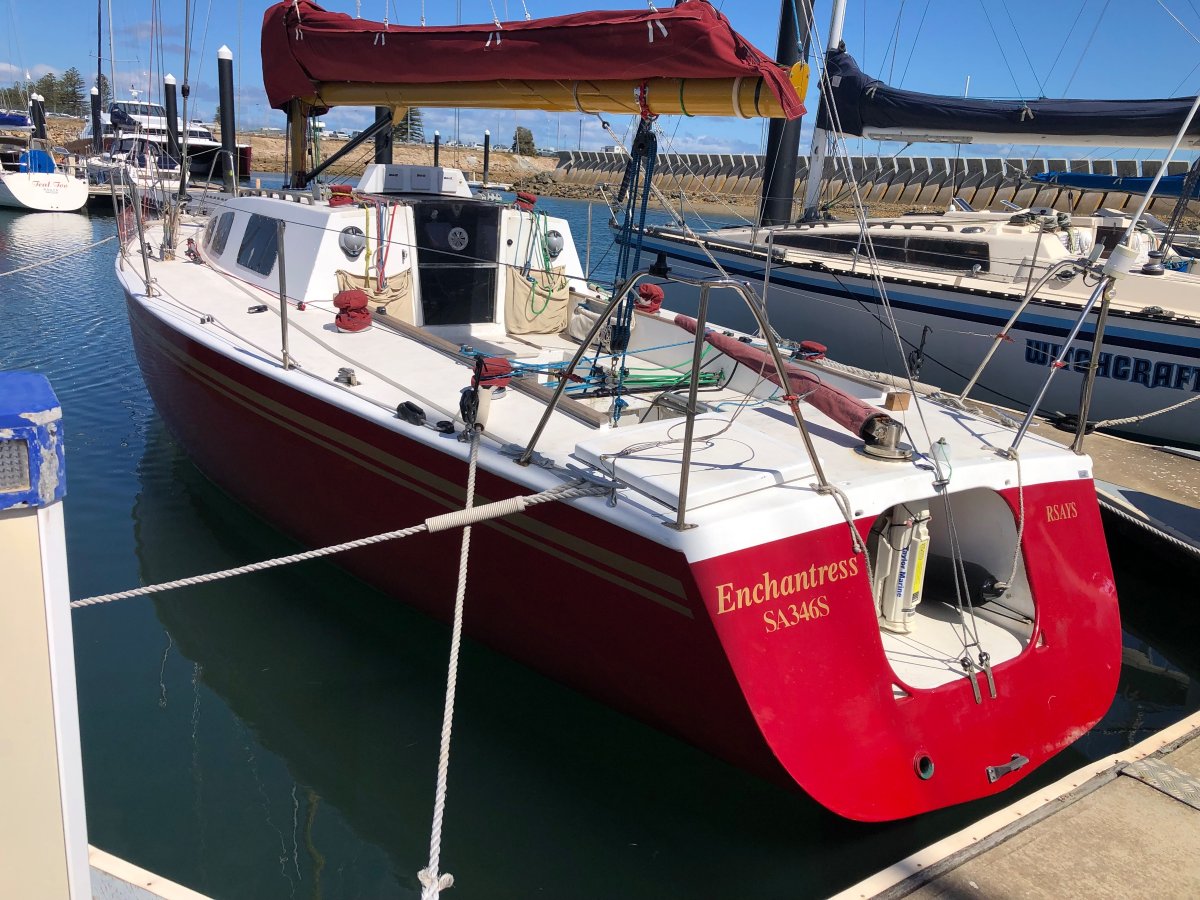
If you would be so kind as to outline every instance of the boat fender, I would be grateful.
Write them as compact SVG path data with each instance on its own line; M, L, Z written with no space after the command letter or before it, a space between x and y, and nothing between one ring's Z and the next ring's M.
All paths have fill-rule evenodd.
M405 401L397 406L396 411L397 416L402 420L410 424L417 426L424 426L426 423L426 415L423 409L419 406L411 401Z
M328 189L330 190L329 207L339 207L353 204L352 185L333 185Z
M360 289L351 289L338 292L334 298L334 306L341 311L335 316L335 325L340 332L349 333L356 333L365 330L371 326L372 322L371 314L368 308L369 299L367 294Z
M655 313L661 308L664 298L664 292L660 286L653 284L641 284L638 289L638 294L634 304L638 310L647 313Z
M514 202L514 206L519 209L525 211L531 211L536 203L538 198L537 195L528 192L518 191Z
M827 351L827 346L816 341L806 340L800 342L799 348L793 353L793 358L812 360L821 360L825 358Z

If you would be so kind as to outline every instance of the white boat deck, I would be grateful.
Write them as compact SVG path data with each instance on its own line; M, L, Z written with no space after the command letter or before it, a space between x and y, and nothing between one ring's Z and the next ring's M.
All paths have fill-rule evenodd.
M809 530L845 522L843 511L831 496L818 492L814 468L787 405L773 399L777 388L745 368L733 368L719 389L705 389L700 397L711 411L698 419L686 520L691 529L666 528L677 516L683 418L637 419L652 406L634 394L618 425L595 425L567 415L552 415L536 448L551 467L514 465L512 448L524 448L546 409L543 398L511 389L492 402L479 464L532 491L545 489L572 477L617 478L625 485L613 507L602 498L580 501L592 513L699 561L794 534L799 520ZM344 334L335 327L332 301L309 302L304 310L288 306L289 355L299 367L281 372L282 331L277 294L189 261L181 255L173 262L152 262L157 297L146 305L179 331L281 381L463 459L467 446L433 429L402 422L395 408L406 401L423 407L429 424L456 417L461 390L470 384L473 359L455 354L446 342L525 363L560 363L579 347L560 335L506 335L499 324L429 328L435 340L425 342L378 323L366 331ZM952 494L970 497L972 489L985 488L984 494L1039 481L1090 478L1090 459L1066 455L1051 442L1031 435L1022 446L1020 466L997 453L1012 442L1012 429L941 405L913 403L910 409L892 413L928 453L933 447ZM919 451L911 461L883 461L861 452L862 440L813 407L802 407L825 476L845 495L853 519L878 514L896 504L926 497L935 517L941 513L932 459ZM957 611L927 595L909 635L883 633L885 649L900 682L911 687L931 687L963 677L964 628ZM690 369L691 338L664 315L638 317L628 365ZM995 665L1019 654L1030 634L1029 622L977 614L972 620ZM819 376L872 404L883 404L884 388L814 369ZM983 561L1006 576L1012 549ZM141 260L133 256L124 263L135 286L141 279ZM611 397L581 401L603 415L611 409ZM350 365L359 382L354 388L334 381ZM967 506L977 516L995 515L995 508Z

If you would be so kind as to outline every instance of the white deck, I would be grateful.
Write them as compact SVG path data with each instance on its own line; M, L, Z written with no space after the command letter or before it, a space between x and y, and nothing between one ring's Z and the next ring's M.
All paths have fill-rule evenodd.
M724 388L704 391L701 398L714 411L698 418L696 450L684 532L663 526L675 521L679 487L679 448L661 443L682 439L684 418L637 422L648 401L635 395L617 426L595 427L568 415L552 415L536 449L551 465L520 467L498 448L524 447L546 408L540 399L511 389L493 402L479 464L533 492L580 475L618 479L624 486L614 507L600 497L576 502L590 513L697 561L845 521L835 500L817 492L813 467L787 407L772 398L778 391L747 368L734 369ZM177 330L286 384L448 453L465 457L466 444L444 440L434 430L410 425L396 418L395 407L408 400L423 407L430 421L456 418L460 392L471 380L471 359L453 356L380 325L351 335L335 329L331 301L310 299L305 310L289 307L289 351L301 368L283 371L280 364L281 326L277 293L183 259L151 263L158 295L145 306ZM803 411L825 475L846 495L854 519L878 514L897 503L936 497L932 464L920 454L906 462L880 461L861 452L862 441L810 406ZM923 403L923 419L914 404L911 410L893 413L926 448L939 439L952 494L972 512L972 493L989 496L1018 484L1018 466L997 453L1012 442L1012 429L941 406ZM912 687L929 687L963 677L958 613L927 596L912 635L884 634L884 646L899 679ZM437 336L519 362L561 362L578 346L560 335L506 335L500 325L429 328ZM690 365L692 339L666 315L639 316L628 361L629 366L671 366L684 373ZM1090 478L1091 462L1032 435L1022 445L1020 475L1025 483ZM975 617L993 665L1019 654L1029 629L1020 623L1004 625ZM964 542L980 563L1006 576L1012 551L993 538L990 532ZM882 403L884 389L817 370L820 377L871 403ZM136 296L142 293L140 258L130 257L121 276ZM343 367L353 366L360 384L352 388L333 381ZM580 401L603 413L611 409L611 397ZM199 230L185 223L180 243ZM980 506L978 520L996 512Z

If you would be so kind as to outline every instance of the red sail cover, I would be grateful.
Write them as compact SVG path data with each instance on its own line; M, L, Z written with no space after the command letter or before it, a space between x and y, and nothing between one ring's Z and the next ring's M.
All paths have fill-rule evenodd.
M821 411L852 433L870 442L870 425L873 420L887 416L859 399L823 382L816 376L797 366L785 364L789 382L788 389L796 392L805 401ZM704 338L710 345L776 384L780 385L780 379L774 363L770 356L760 349L742 342L736 338L714 331L707 331ZM673 319L676 325L695 335L697 325L696 319L677 313Z
M431 27L386 25L326 11L309 0L288 0L268 8L263 19L262 50L264 85L271 105L282 110L292 99L315 96L315 86L325 82L405 84L515 80L585 81L684 78L762 77L790 119L805 112L785 70L739 35L724 16L703 0L686 0L675 7L656 10L595 11L526 21Z

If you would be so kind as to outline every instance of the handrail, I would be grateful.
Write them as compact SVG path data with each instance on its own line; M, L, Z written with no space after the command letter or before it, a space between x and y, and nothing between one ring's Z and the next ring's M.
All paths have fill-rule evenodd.
M1037 283L1030 286L1022 299L999 333L995 335L993 342L976 370L958 397L958 401L962 403L966 401L967 396L976 384L1001 344L1005 340L1019 318L1028 306L1038 291L1061 269L1070 267L1085 268L1087 262L1079 260L1062 260L1051 265Z
M700 360L705 342L705 327L709 294L712 289L730 288L740 295L755 318L764 337L781 385L789 392L783 398L788 402L818 483L818 492L825 494L835 493L826 476L799 406L800 398L785 387L791 384L787 369L761 303L746 282L740 282L728 277L697 278L668 274L666 280L699 288L700 296L687 407L683 453L675 530L684 530L690 527L686 522L687 497L699 378ZM662 275L656 266L654 270L646 269L634 273L618 286L603 312L599 314L573 356L546 407L523 453L515 461L518 465L528 465L532 459L535 447L559 402L568 381L568 375L574 371L600 330L637 282L649 275Z

